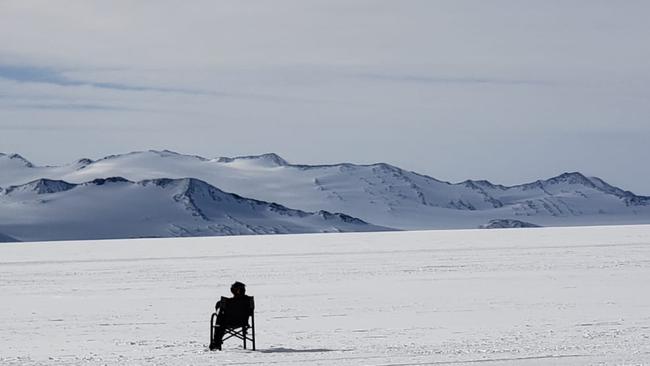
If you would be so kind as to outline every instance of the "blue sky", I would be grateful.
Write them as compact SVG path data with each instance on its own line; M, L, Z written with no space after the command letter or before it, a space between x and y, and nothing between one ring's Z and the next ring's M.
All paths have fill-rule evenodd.
M169 1L111 2L87 1L8 1L0 2L0 152L18 152L38 164L62 164L84 157L95 158L110 154L154 148L169 149L208 157L276 152L294 163L376 162L383 161L446 180L485 179L504 184L514 184L556 175L565 171L581 171L642 194L650 194L650 172L643 168L650 153L650 46L649 3L645 1L503 1L356 0L247 2L233 1L196 1L191 4Z

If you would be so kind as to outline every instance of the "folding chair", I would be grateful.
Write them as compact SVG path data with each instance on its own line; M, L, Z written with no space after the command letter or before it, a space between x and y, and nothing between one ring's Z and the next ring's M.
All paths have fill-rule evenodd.
M247 341L252 341L252 350L256 350L255 341L254 304L254 297L250 296L244 296L241 298L230 298L222 297L220 305L219 314L215 313L212 314L210 324L210 342L212 342L218 332L218 327L223 327L223 333L222 342L233 337L243 340L243 349L247 349ZM249 322L249 316L251 321Z

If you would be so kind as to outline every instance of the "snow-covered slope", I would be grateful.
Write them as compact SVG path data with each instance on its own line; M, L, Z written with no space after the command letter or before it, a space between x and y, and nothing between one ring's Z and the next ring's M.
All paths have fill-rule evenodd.
M61 167L37 167L23 159L0 157L0 169L11 165L10 173L0 176L0 187L40 178L58 179L76 183L113 176L121 176L134 181L159 178L178 178L191 177L203 180L221 189L244 196L308 211L342 212L378 225L402 229L475 228L494 219L507 219L524 221L543 226L650 223L650 198L636 195L612 186L597 178L589 178L579 173L567 173L548 179L511 187L493 184L487 181L469 181L453 184L381 163L369 165L341 164L315 166L290 164L275 154L229 158L210 159L166 151L146 151L111 156L95 161L84 159Z
M0 193L0 232L22 241L154 237L295 233L373 231L384 229L343 214L335 214L323 211L312 213L290 209L280 205L245 198L224 192L198 179L158 179L132 182L122 178L108 178L77 184L60 181L41 179L22 185L8 187Z
M14 238L9 236L2 233L0 233L0 243L15 242L19 241L18 240Z

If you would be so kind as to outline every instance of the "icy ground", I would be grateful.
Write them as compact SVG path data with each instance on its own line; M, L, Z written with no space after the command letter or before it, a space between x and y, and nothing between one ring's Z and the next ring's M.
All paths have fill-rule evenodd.
M57 365L269 365L420 365L455 364L555 365L650 364L650 226L605 227L297 235L14 244L0 244L0 365L52 364ZM208 352L208 321L215 301L235 279L245 282L256 299L257 352L242 350L240 342L227 341L222 352Z

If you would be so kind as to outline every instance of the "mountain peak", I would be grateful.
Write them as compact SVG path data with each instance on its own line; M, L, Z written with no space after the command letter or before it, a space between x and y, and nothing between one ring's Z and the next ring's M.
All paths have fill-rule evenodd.
M58 180L42 179L38 179L22 185L16 186L12 186L6 189L5 194L11 194L12 192L23 191L32 191L38 194L48 194L66 191L71 189L75 187L76 185L64 181Z
M222 163L230 163L238 161L256 161L264 163L267 165L276 166L286 166L290 165L289 163L277 154L273 153L267 153L259 155L240 156L234 157L220 157L216 159L217 162Z
M140 158L156 157L165 158L186 158L197 159L202 161L206 161L209 159L196 155L189 155L176 152L168 149L160 150L151 149L144 151L133 151L128 153L108 155L98 160L99 161L113 160L117 159Z
M34 166L32 163L19 154L15 153L8 154L2 153L0 153L0 158L6 158L9 160L18 162L26 167L33 168Z
M99 178L83 184L88 185L95 185L99 186L110 183L134 183L122 177L110 177L108 178Z
M139 182L142 185L146 186L151 184L152 185L164 188L174 185L177 185L178 183L181 179L162 178L158 178L156 179L150 179Z
M204 161L209 160L205 158L197 155L191 155L179 153L171 150L165 149L163 150L148 150L149 153L152 153L157 155L161 157L186 157L198 159Z
M407 173L402 169L400 168L390 164L381 162L383 163L376 163L371 165L372 167L377 168L383 171L387 171L393 173L402 174Z
M221 192L221 190L202 180L195 178L181 178L175 179L163 178L150 180L148 181L158 186L164 187L173 186L178 186L183 188L185 194L191 194L198 191L205 190L212 190Z
M554 177L550 178L543 182L545 184L556 184L560 183L577 184L584 185L590 187L595 188L594 183L588 178L580 172L566 172Z
M533 182L523 184L514 186L512 187L521 187L525 190L532 189L544 189L548 185L552 185L561 183L576 184L587 186L591 188L597 188L592 181L580 172L566 172L557 176L544 180L537 180Z
M500 185L496 185L487 180L475 180L469 179L460 183L471 189L497 188L504 189L505 187Z
M79 169L82 169L95 162L91 159L87 158L83 158L76 161L75 165L77 165Z
M579 172L575 171L573 172L565 172L555 177L553 177L547 180L570 180L574 181L581 182L587 181L590 182L588 178L583 174Z
M150 149L149 152L161 155L183 155L179 153L168 149L166 149L162 150Z

